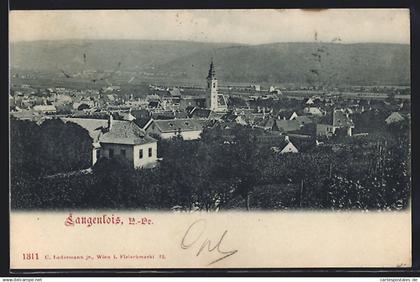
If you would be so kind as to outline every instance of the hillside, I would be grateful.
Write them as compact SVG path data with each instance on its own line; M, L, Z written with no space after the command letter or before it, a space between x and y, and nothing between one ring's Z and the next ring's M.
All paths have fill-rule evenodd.
M210 57L214 58L217 76L221 81L265 83L279 83L286 82L301 83L364 84L410 84L410 45L369 43L359 44L295 43L278 43L259 45L246 45L173 41L117 40L99 40L95 41L44 41L11 43L11 61L12 67L20 69L47 70L51 71L63 69L67 71L98 70L112 70L119 66L120 70L165 74L182 79L203 79L207 73Z

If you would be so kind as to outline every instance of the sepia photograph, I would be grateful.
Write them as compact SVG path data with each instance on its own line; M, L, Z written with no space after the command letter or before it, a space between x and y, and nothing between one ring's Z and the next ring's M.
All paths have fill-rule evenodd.
M298 216L298 221L308 226L306 231L337 228L327 236L342 236L332 256L346 244L343 234L353 228L344 224L352 219L330 221L321 219L326 214L339 217L357 213L354 230L360 225L369 235L355 234L389 246L401 239L381 239L377 232L368 233L363 218L382 216L375 224L387 224L403 213L404 220L397 223L410 233L411 157L410 17L409 9L260 9L232 10L14 10L9 13L10 83L9 101L10 145L10 190L12 241L23 243L25 215L31 217L33 226L45 216L53 216L66 230L83 225L89 228L136 224L151 226L176 215L187 221L190 216L207 214L233 226L250 219L260 222L267 212L272 219ZM369 264L358 259L348 265L357 266L406 266L410 264L411 238L404 237L399 258L389 262L383 257ZM294 258L284 264L269 256L259 264L243 258L239 266L320 266L324 262L310 256L316 252L311 252L306 263ZM193 248L196 241L190 234L211 223L199 218L179 232L181 250ZM64 263L66 255L43 254L31 250L17 253L22 268L27 262L45 258L44 268L52 261ZM223 264L242 252L237 247L224 251L204 265ZM208 248L218 248L236 233L255 231L238 227L233 231L224 231ZM37 231L44 248L54 232L40 222ZM69 255L72 266L79 267L89 258ZM326 266L344 266L338 261L324 256ZM185 267L202 265L186 260L174 265ZM270 234L273 239L278 231L264 229L255 232ZM293 221L290 231L304 228ZM167 218L144 216L156 212ZM143 215L125 217L125 212ZM201 256L206 240L196 255ZM322 217L312 222L311 216ZM79 236L96 237L91 233Z

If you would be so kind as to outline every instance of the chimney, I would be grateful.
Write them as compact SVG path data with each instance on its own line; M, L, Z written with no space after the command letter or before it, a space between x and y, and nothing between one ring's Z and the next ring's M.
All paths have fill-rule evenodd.
M110 113L108 119L108 124L107 131L110 131L112 128L113 118L112 113Z
M284 139L288 144L290 141L289 136L286 135Z

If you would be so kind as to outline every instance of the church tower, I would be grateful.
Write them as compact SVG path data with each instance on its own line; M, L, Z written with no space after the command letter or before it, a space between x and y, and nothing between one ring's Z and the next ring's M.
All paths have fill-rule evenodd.
M214 64L212 58L209 71L207 78L207 106L210 110L214 111L218 111L218 83L215 74Z

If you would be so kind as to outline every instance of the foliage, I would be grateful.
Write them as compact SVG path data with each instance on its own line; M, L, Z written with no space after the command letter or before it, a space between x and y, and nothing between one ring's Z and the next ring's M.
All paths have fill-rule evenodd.
M309 147L300 153L281 154L272 152L269 146L259 144L256 137L260 132L248 127L240 126L224 129L217 127L205 129L199 141L187 141L178 136L168 140L159 140L158 145L159 156L163 158L157 168L135 170L119 159L100 159L90 172L80 171L74 175L72 171L90 166L86 158L91 152L91 141L87 133L73 124L65 124L58 120L45 121L41 126L31 122L12 121L11 128L12 148L12 208L24 209L89 208L135 209L170 209L176 207L187 210L262 209L282 210L287 209L385 209L398 210L408 206L410 191L410 144L408 123L384 126L382 131L377 130L365 137L351 137L341 136L326 141L324 145Z

